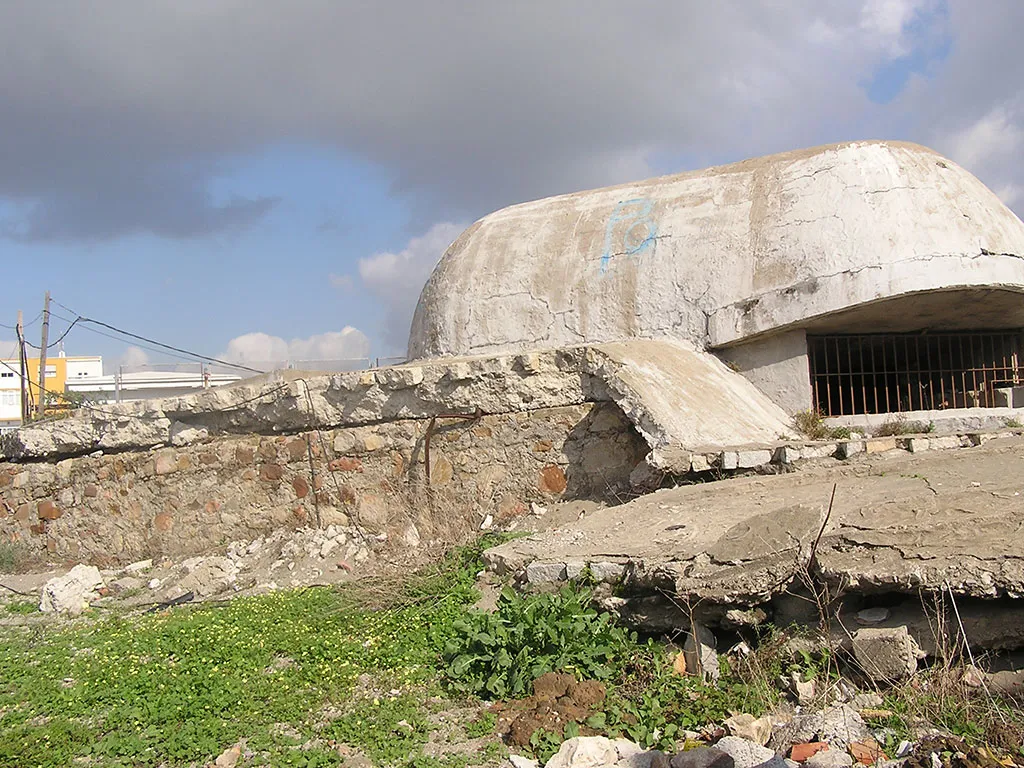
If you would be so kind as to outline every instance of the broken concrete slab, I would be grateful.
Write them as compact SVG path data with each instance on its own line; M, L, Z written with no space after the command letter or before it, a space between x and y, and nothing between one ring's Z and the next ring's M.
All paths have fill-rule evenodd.
M1019 529L1024 519L1024 496L1018 491L1024 438L991 441L970 451L867 455L853 464L810 465L798 473L737 478L658 491L616 507L599 510L568 526L506 543L487 552L488 560L511 572L520 572L532 561L616 559L627 564L625 582L635 600L663 589L680 605L696 605L712 624L723 620L727 609L761 606L771 613L776 599L811 573L834 594L901 594L920 601L920 593L938 595L951 591L960 602L965 621L977 621L977 635L996 648L1024 647L1024 630L1012 631L1011 622L980 623L985 612L973 607L995 599L1012 600L1024 597L1024 557L1019 548ZM659 615L653 604L628 607L633 616ZM834 508L822 532L822 525L834 482L838 486Z
M78 616L87 608L91 602L100 596L98 591L106 585L99 570L94 566L78 564L63 576L53 578L47 582L43 588L39 608L41 612L63 613L72 616Z

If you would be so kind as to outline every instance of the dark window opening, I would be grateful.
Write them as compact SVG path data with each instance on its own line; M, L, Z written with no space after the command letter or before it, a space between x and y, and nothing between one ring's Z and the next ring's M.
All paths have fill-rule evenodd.
M826 416L833 416L995 406L995 389L1021 384L1024 374L1018 365L1019 332L970 332L960 333L807 336L811 382L815 407Z

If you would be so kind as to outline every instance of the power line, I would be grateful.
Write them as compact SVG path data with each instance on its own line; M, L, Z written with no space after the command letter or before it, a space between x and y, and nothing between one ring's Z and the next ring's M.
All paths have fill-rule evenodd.
M76 316L77 321L103 327L120 334L171 351L187 355L197 359L258 374L265 372L243 365L207 356L160 342L119 328L104 322L85 317L62 304L56 303L64 309Z
M140 348L180 360L188 362L198 362L192 357L188 357L167 352L163 350L143 344L136 344ZM79 328L116 341L125 342L123 338L84 325ZM70 318L65 317L51 311L51 315L67 322L73 322Z
M23 323L23 328L26 328L32 325L39 320L42 316L42 312L39 312L32 320L26 323ZM17 326L8 325L0 322L0 327L11 330L17 330Z
M48 345L54 347L64 340L64 339L79 321L79 317L69 322L71 323L66 330L54 341ZM27 340L25 340L27 344L35 349L41 349L40 347ZM67 319L54 313L50 313L54 316L67 321Z

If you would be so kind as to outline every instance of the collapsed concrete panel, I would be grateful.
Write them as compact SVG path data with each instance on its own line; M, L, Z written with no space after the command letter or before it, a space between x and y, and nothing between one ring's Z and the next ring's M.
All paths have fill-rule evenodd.
M923 633L922 601L953 599L962 601L969 640L993 649L1024 648L1020 601L1024 594L1024 556L1019 545L1024 516L1024 499L1019 488L1019 466L1024 437L991 440L983 446L947 453L874 455L853 465L809 468L788 476L740 478L663 490L610 509L600 510L573 524L508 542L486 553L492 568L503 573L518 573L526 582L545 565L577 564L577 571L593 562L605 572L618 565L618 604L611 606L660 631L666 622L684 626L694 616L709 624L817 622L842 606L847 613L877 606L886 608L873 622L882 628L911 624ZM935 649L936 638L919 638L923 647ZM856 629L859 621L851 614L847 626ZM836 488L835 502L829 513L833 484Z

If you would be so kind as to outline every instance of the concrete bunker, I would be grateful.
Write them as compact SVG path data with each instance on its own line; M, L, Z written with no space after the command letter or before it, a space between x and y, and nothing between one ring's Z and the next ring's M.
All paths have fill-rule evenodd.
M785 153L703 170L521 204L491 214L470 227L447 251L422 292L410 335L409 354L415 359L648 339L672 341L717 355L788 414L811 409L837 417L1023 405L1019 341L1024 322L1024 223L975 177L930 149L906 143L873 141L845 143ZM684 390L686 380L665 385Z

